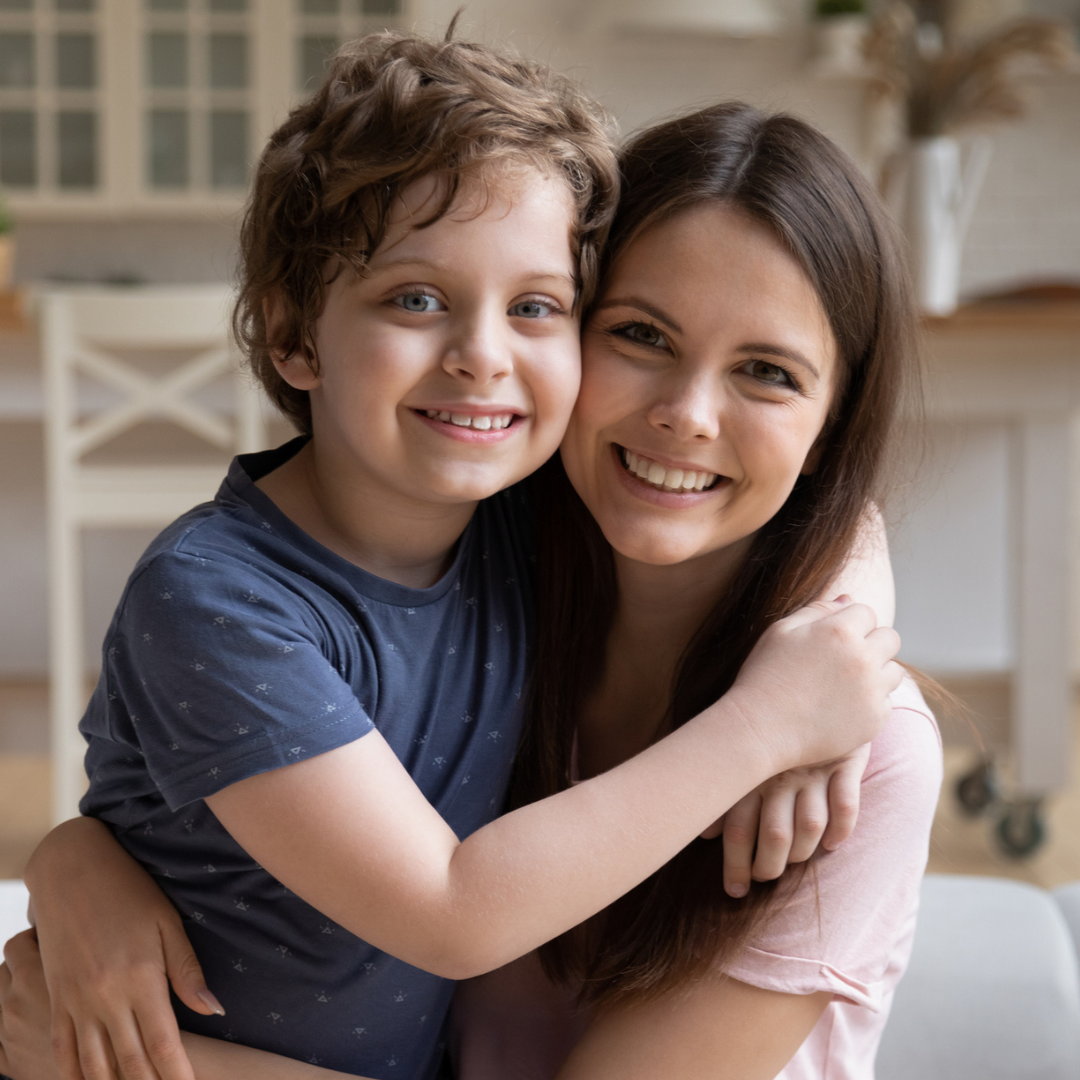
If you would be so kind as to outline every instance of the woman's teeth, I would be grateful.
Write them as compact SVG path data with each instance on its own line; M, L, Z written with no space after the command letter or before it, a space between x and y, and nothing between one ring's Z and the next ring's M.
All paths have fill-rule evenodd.
M513 414L472 416L464 414L455 414L447 411L425 410L425 415L430 418L435 419L461 427L471 428L475 430L501 430L509 427L513 419Z
M653 486L665 491L701 491L711 486L716 482L718 475L710 472L669 469L656 462L640 456L623 447L622 452L623 462L628 471Z

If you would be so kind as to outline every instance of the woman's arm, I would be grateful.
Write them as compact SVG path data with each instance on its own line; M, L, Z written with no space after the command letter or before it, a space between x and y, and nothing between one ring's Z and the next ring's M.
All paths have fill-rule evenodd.
M93 1065L80 1071L60 1068L53 1057L50 1033L50 1005L40 953L34 931L26 931L12 939L4 948L5 963L0 966L0 1071L14 1080L59 1080L82 1075L91 1080L110 1074L99 1073ZM352 1076L239 1045L185 1033L182 1043L192 1064L194 1080L358 1080ZM120 1056L117 1063L125 1080L132 1080L129 1064Z
M33 898L38 941L50 997L54 1045L61 1076L78 1078L80 1057L87 1076L107 1075L109 1057L125 1062L125 1080L194 1080L169 997L169 983L184 1004L201 1015L223 1014L222 1008L208 988L177 911L147 872L123 850L103 823L91 818L76 818L57 826L41 843L26 868L26 881Z
M555 1080L660 1080L665 1077L677 1077L681 1080L773 1080L803 1043L833 996L826 992L798 995L765 990L717 975L709 975L653 1001L614 1008L597 1015L558 1073Z

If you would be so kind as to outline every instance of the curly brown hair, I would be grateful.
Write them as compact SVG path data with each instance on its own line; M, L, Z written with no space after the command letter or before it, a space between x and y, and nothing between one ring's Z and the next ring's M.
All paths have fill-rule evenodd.
M304 433L312 432L309 393L289 386L276 371L271 357L302 353L317 372L314 329L325 302L327 260L335 258L360 274L384 237L395 198L412 182L434 173L447 180L440 205L418 228L432 224L450 210L463 185L502 163L524 163L566 178L573 196L577 219L572 233L578 272L577 307L588 303L596 284L600 250L618 199L618 175L609 116L565 77L536 62L476 44L452 41L453 26L442 42L387 31L346 43L335 56L322 86L313 97L296 108L271 137L258 165L240 236L240 284L233 320L235 335L272 402ZM276 309L272 336L264 314L268 301Z

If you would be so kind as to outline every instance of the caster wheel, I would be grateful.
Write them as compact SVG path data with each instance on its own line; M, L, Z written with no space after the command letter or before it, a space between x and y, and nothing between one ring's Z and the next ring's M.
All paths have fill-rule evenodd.
M996 799L998 794L992 764L988 761L980 764L970 772L962 776L956 784L955 793L959 808L968 816L977 816L987 809Z
M1003 852L1013 858L1024 858L1033 854L1042 846L1046 839L1046 825L1039 802L1011 804L1002 816L996 828L997 840Z

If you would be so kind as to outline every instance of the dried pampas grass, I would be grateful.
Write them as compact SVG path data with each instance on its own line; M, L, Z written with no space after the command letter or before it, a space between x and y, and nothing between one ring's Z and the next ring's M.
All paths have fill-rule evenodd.
M1068 26L1049 20L1028 18L1015 21L969 44L949 41L936 26L919 25L911 7L905 2L892 2L873 20L863 49L870 74L870 93L881 101L900 104L906 114L907 135L911 138L925 138L951 133L962 127L1022 116L1029 103L1018 61L1027 60L1044 69L1062 69L1075 65L1077 58L1072 33Z

